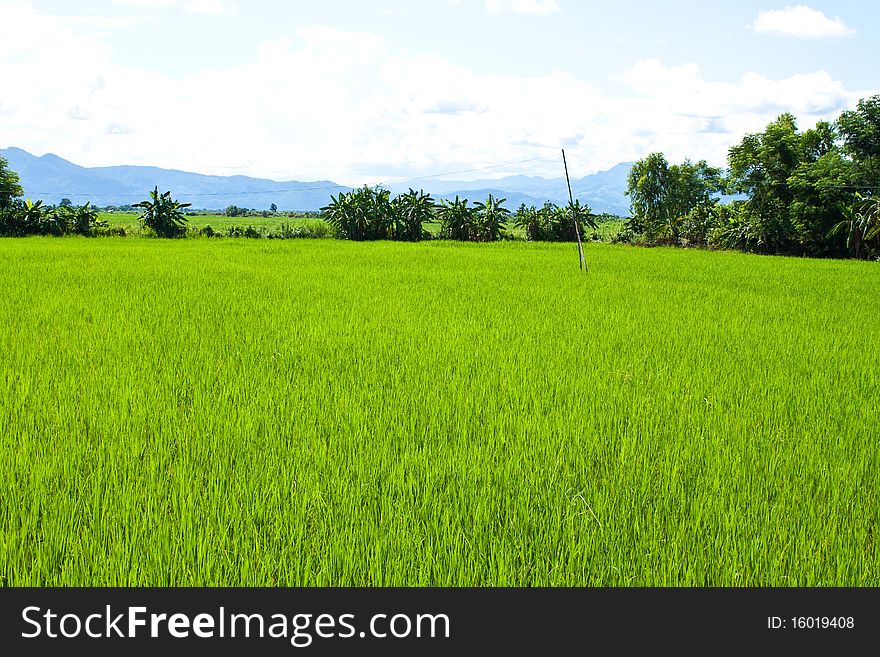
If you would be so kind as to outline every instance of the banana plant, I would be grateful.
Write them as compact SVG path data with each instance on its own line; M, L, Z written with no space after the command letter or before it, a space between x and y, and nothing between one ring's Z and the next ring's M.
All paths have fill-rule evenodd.
M331 203L321 208L324 218L334 229L338 237L343 239L360 240L387 239L392 236L394 221L394 211L390 198L390 191L378 186L373 188L366 186L348 193L341 193L337 196L331 196Z
M48 232L49 228L48 222L49 218L47 208L43 206L42 199L34 202L27 198L24 205L23 219L26 232L32 234L39 234Z
M475 202L473 211L477 224L477 239L481 241L498 241L504 232L510 211L502 206L506 198L496 199L491 193L485 202Z
M582 205L579 199L575 199L573 203L569 203L565 211L565 220L561 222L560 226L561 230L559 237L560 241L574 241L578 238L574 227L576 226L582 236L585 234L585 226L593 230L598 230L598 225L590 207L585 204Z
M422 224L429 222L433 219L436 205L433 198L422 190L416 191L410 188L408 192L397 196L392 203L394 217L393 238L397 240L416 241L423 239L426 235Z
M188 203L181 203L171 198L171 192L167 191L160 195L157 186L150 194L150 199L137 203L133 207L144 209L139 219L143 227L152 229L159 237L179 237L186 233L187 219L181 210L192 205Z
M86 202L85 204L74 210L73 225L73 232L80 235L93 235L96 228L107 228L109 223L99 220L99 216L97 211L91 207L90 202Z
M542 238L542 234L539 213L537 209L533 206L528 207L523 202L513 216L513 224L515 228L525 231L528 240L533 241L540 241Z
M880 235L880 197L866 196L856 192L856 201L849 207L844 209L845 219L837 223L828 233L828 238L846 229L847 235L846 245L854 258L862 258L864 251L864 247Z
M477 239L477 228L473 208L468 208L468 199L460 199L457 194L454 201L443 200L437 212L441 225L440 233L443 238L466 241Z

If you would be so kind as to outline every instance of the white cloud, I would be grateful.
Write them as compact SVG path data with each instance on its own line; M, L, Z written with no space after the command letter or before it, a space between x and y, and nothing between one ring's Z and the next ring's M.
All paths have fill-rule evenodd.
M831 120L843 109L853 106L858 98L868 93L850 91L824 71L796 75L778 80L754 73L747 73L736 83L706 80L701 76L699 67L693 63L669 67L656 60L641 60L621 76L621 80L643 97L622 105L618 119L622 120L621 131L629 130L634 143L640 143L642 152L658 150L667 153L673 159L704 158L723 166L728 148L738 142L745 133L763 130L767 124L783 112L790 112L797 116L801 129L811 127L819 120Z
M232 0L114 0L115 3L143 8L171 8L182 9L190 13L197 14L209 14L214 15L231 14L235 13L237 8L235 4Z
M18 146L37 154L54 152L81 165L144 164L224 175L243 174L286 180L330 179L348 184L421 176L548 156L552 159L513 168L492 170L488 175L520 173L558 177L558 149L565 146L573 176L580 176L661 149L672 161L692 157L723 165L727 150L747 132L761 130L782 111L794 112L804 128L821 118L831 118L869 93L849 90L823 70L776 80L750 72L735 83L706 80L695 63L670 66L656 60L637 61L619 80L629 89L628 95L610 95L576 76L555 72L529 77L483 75L440 58L400 53L376 35L317 26L301 30L292 38L265 43L240 65L169 76L117 64L105 40L64 18L37 14L29 2L0 2L0 14L12 20L0 23L0 77L13 93L1 97L0 147Z
M487 10L491 13L499 13L506 10L516 13L538 15L544 15L557 12L561 9L555 0L485 0Z
M760 11L750 28L759 33L776 34L807 39L836 38L847 37L855 34L855 30L850 28L838 17L830 18L820 11L801 5L788 6L782 10L774 10Z

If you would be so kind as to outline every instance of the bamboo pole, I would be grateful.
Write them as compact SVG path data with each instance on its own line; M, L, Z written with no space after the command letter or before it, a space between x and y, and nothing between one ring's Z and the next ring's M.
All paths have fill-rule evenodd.
M577 218L574 215L574 207L573 198L570 181L564 149L562 149L562 155L570 202L570 209L577 239L579 258L579 264L581 271L587 272L587 266Z

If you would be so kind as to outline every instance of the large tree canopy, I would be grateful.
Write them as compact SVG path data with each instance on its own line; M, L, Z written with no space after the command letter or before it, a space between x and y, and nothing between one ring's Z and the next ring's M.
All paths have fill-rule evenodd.
M8 168L8 161L0 156L0 209L7 208L10 204L13 198L22 196L24 192L20 184L20 180L17 173Z
M670 166L662 153L653 153L634 164L629 173L627 192L631 199L631 207L634 223L650 237L678 240L681 226L695 210L713 205L715 201L713 196L720 190L722 185L720 169L709 166L705 161L693 162L689 160Z
M838 119L837 123L840 134L843 140L846 154L859 164L862 170L864 184L877 186L880 181L880 95L876 95L867 99L863 99L858 102L856 110L843 112Z

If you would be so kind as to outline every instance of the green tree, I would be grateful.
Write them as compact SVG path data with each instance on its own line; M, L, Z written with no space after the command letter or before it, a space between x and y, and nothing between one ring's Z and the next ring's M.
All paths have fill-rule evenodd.
M704 225L706 219L713 216L711 208L717 203L716 196L722 189L721 169L709 166L704 160L695 163L688 159L681 164L670 165L662 153L652 153L632 167L629 174L627 192L631 199L632 218L628 225L633 232L644 233L650 241L663 240L676 244L680 242L682 229L689 230L693 240L694 226Z
M8 168L8 161L0 156L0 209L8 208L12 200L17 197L21 197L24 193L23 189L20 183L20 179L17 173Z
M185 234L187 219L181 210L192 205L188 203L181 203L171 198L171 192L167 191L160 195L157 186L150 194L150 199L137 203L133 207L143 209L139 219L143 227L152 229L158 236L168 238L179 237Z
M716 201L717 196L723 189L722 170L718 168L709 166L704 159L695 163L689 159L685 159L684 163L671 166L669 172L671 188L668 197L671 207L670 216L684 217L699 207L707 208L712 206Z
M840 256L845 254L847 248L842 237L831 229L846 219L854 205L852 183L857 174L855 164L843 156L839 149L834 148L814 159L809 158L798 166L788 181L793 193L793 199L788 209L793 231L800 250L805 254L819 256Z
M569 203L564 210L564 216L559 223L559 228L558 241L576 241L579 232L582 240L586 234L586 227L596 231L598 225L590 207L587 203L581 204L580 199L575 199L573 203Z
M9 237L19 236L23 234L24 226L23 216L24 214L24 201L18 198L12 200L4 207L0 207L0 236Z
M476 224L475 238L481 241L496 241L500 239L505 230L510 211L502 206L507 199L497 199L491 193L485 202L476 202L473 209L473 213Z
M742 207L741 221L746 228L739 233L748 236L747 248L772 253L829 256L843 254L846 249L843 238L830 229L844 221L853 203L854 190L861 173L859 163L846 155L839 145L837 125L821 121L812 129L799 133L794 116L785 113L768 125L763 133L746 135L740 144L729 150L730 191L746 193L749 197Z
M740 143L730 148L728 153L730 191L750 196L743 209L743 218L750 224L750 233L754 242L750 247L769 253L791 253L795 251L796 239L791 217L790 207L794 199L794 190L789 184L789 179L804 160L802 144L797 128L795 117L789 113L785 113L769 124L764 132L746 135Z
M273 214L277 213L278 209L277 205L274 203L272 203L269 209L272 214Z
M342 192L335 196L331 195L331 202L320 209L324 219L334 230L337 236L342 239L352 239L354 221L349 207L349 199L348 194Z
M844 219L834 226L829 233L830 237L846 230L846 244L854 259L880 252L880 199L856 193L857 202L849 208Z
M415 241L423 239L428 236L422 225L433 220L436 206L433 198L422 190L416 191L411 188L407 193L398 195L392 202L394 218L394 223L392 235L395 240Z
M525 231L528 240L535 241L543 240L539 211L533 206L527 207L523 202L517 210L513 218L513 225L517 228Z
M869 98L860 100L855 110L846 111L842 112L837 121L837 127L844 144L845 153L860 165L861 184L875 187L880 186L880 95L876 95Z
M636 162L629 171L626 194L630 197L630 204L633 223L651 237L659 231L660 227L668 225L673 217L673 209L670 200L672 189L672 180L667 159L662 153L655 152Z
M73 227L73 232L79 235L88 236L94 235L97 228L108 228L108 223L100 220L98 212L88 202L78 208L74 208Z
M391 238L395 221L395 213L390 200L390 191L380 186L372 187L365 186L347 193L340 193L337 198L331 195L331 203L321 208L321 212L328 223L333 227L340 238L354 240L367 240L386 239Z
M438 217L441 223L440 234L442 238L466 241L476 240L478 235L478 227L473 208L468 207L468 200L457 197L452 201L442 200L437 212Z

